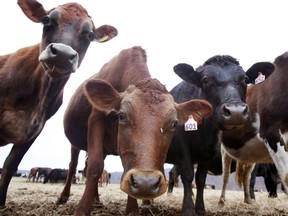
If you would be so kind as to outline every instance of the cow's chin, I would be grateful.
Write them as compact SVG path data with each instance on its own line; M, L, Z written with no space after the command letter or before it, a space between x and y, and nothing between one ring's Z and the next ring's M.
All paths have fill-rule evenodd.
M42 63L42 66L46 73L53 79L59 79L69 76L71 74L71 70L58 67L57 66L44 63Z

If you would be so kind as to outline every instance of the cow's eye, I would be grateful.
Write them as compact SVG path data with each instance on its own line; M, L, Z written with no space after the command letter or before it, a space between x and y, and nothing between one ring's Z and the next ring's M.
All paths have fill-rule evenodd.
M93 32L89 32L88 35L88 39L91 41L93 41L95 37L95 36Z
M42 23L44 24L42 25L50 25L50 21L51 21L49 17L47 16L46 15L43 19Z
M207 77L203 77L202 82L202 83L206 85L207 83L208 85L209 81Z
M173 127L171 128L176 128L178 125L178 121L173 121L171 126Z
M126 121L126 116L123 112L119 112L117 113L118 119L120 122Z

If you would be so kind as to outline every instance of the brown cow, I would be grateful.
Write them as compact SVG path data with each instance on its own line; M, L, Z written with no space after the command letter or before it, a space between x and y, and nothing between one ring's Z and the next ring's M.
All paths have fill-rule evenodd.
M258 73L262 78L263 74L270 77L264 81L258 84L252 84L247 90L247 95L246 99L250 109L251 116L251 120L245 124L245 127L222 132L221 136L223 164L223 183L221 196L218 204L222 207L225 203L225 191L229 176L229 168L232 158L238 161L236 171L237 183L244 186L244 202L251 203L250 192L249 188L251 173L256 163L274 163L277 169L280 178L283 184L284 188L288 189L288 155L287 151L288 141L288 88L287 84L288 80L288 51L276 58L273 64L269 62L260 62L253 65L246 73L250 80L256 80Z
M41 4L35 0L18 0L18 4L26 16L34 22L43 24L43 33L41 42L35 45L20 49L14 53L0 56L0 147L13 142L14 145L4 164L2 175L0 182L0 207L5 206L8 185L20 162L25 154L42 130L46 121L54 115L62 104L63 92L64 87L69 78L71 73L76 71L83 59L91 41L97 40L101 42L107 41L117 35L117 31L114 27L106 25L100 27L96 29L90 17L82 6L76 3L70 3L59 6L49 11L45 10Z
M107 186L107 185L109 181L109 173L105 170L104 169L98 181L98 186L100 187Z
M146 52L140 47L134 47L121 51L120 54L104 65L100 71L81 85L72 98L65 113L64 121L65 133L72 145L68 179L59 199L58 203L66 202L70 194L71 181L76 169L79 154L80 150L88 151L88 159L86 187L83 196L73 215L89 215L94 201L99 202L98 182L104 167L104 160L107 155L119 155L121 159L124 170L120 186L122 191L128 194L126 213L138 213L137 199L151 199L165 193L167 187L164 172L164 165L166 154L176 126L185 122L190 114L194 115L196 120L201 123L202 117L211 116L212 108L208 102L201 100L190 101L180 104L176 104L171 96L164 86L155 79L151 79L146 62Z
M39 167L34 167L30 169L30 172L27 178L26 182L30 182L32 177L32 182L36 182L35 181L38 171Z

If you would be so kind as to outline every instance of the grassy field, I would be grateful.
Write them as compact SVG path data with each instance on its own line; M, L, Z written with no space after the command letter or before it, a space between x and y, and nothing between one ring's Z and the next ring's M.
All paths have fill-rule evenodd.
M45 215L54 216L73 215L74 209L81 197L84 190L85 185L73 185L71 192L72 194L67 204L58 206L54 204L63 188L63 183L53 184L48 184L27 182L25 178L17 177L13 177L8 191L7 202L7 208L0 210L0 216L47 216ZM277 198L268 198L267 192L256 192L256 200L251 206L243 203L243 191L227 191L226 206L223 208L218 208L218 201L220 194L220 190L205 190L205 203L207 215L227 215L231 216L236 215L259 215L263 216L274 215L288 215L288 197L283 193L279 193ZM107 187L99 188L100 198L104 206L99 208L94 207L93 211L91 215L105 216L110 215L116 216L121 215L125 215L125 210L127 195L120 190L119 184L109 184ZM181 211L183 194L183 188L175 188L172 195L165 194L155 199L152 206L142 206L142 203L139 199L140 215L165 216L180 215Z

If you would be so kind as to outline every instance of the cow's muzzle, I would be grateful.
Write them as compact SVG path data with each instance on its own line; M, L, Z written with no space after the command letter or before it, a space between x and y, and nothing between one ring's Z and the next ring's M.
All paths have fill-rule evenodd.
M42 64L45 71L47 71L50 76L53 77L57 78L58 77L62 77L68 75L77 70L78 66L79 57L77 52L72 48L71 47L61 43L50 43L45 49L39 56L39 60Z
M137 199L152 199L161 195L166 192L167 187L166 180L163 174L159 171L141 170L133 169L128 172L122 177L121 185L120 186L122 191L123 191L129 195Z
M220 124L226 129L239 129L243 127L247 122L250 118L250 114L248 105L245 103L226 103L221 106L220 113Z

